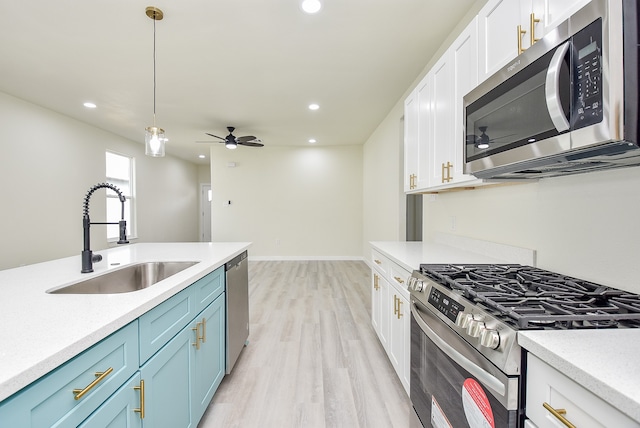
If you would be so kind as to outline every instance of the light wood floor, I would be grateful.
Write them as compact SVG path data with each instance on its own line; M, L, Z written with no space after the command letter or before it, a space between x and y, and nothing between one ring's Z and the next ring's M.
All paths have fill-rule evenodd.
M281 261L249 262L250 291L250 343L242 352L231 375L225 377L198 428L231 427L247 428L254 427L363 427L408 427L410 402L371 326L370 299L370 269L362 261Z

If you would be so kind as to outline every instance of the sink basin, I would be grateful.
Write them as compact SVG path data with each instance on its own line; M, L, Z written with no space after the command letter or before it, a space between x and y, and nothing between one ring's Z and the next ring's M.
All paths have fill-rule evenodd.
M185 262L149 262L133 264L101 275L66 286L60 288L47 291L47 293L54 294L104 294L125 293L140 290L150 286L198 263L198 262L187 261Z

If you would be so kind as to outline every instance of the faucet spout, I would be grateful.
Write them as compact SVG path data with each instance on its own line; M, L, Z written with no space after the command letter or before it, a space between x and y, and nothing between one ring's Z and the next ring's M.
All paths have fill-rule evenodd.
M90 228L91 224L119 224L119 237L118 244L125 244L130 242L126 238L126 222L124 219L124 204L126 199L120 189L109 183L98 183L90 188L85 196L83 204L83 250L81 254L82 262L82 266L81 273L88 273L93 272L93 263L102 260L102 256L98 254L94 255L90 248ZM119 222L95 223L91 223L89 215L89 202L93 193L100 188L107 188L112 190L117 193L122 206L121 211L121 219Z

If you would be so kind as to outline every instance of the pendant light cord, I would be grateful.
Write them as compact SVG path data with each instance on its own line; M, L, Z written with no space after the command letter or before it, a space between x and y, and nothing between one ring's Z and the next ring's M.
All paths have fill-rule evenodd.
M154 123L154 127L156 127L156 20L154 16L153 23L153 113L154 117L153 119Z

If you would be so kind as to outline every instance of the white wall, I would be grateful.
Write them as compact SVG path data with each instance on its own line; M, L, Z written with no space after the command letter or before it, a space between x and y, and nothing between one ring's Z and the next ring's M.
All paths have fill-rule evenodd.
M362 253L362 146L278 147L249 148L243 146L233 151L220 146L212 146L211 151L211 178L213 194L212 209L212 240L217 241L252 241L251 258L275 259L360 258ZM235 168L228 167L228 162L236 162ZM231 201L231 205L225 205L225 201Z
M640 209L640 168L636 167L601 172L545 179L535 183L439 194L434 202L430 196L424 196L424 234L430 237L435 232L444 232L528 248L537 250L538 267L623 289L640 293L640 225L637 220ZM451 229L451 216L456 216L456 230Z
M404 204L405 199L402 188L403 158L401 135L401 120L403 113L403 103L398 103L393 109L368 140L363 149L363 166L364 170L363 191L363 247L366 253L369 249L368 241L405 240L404 220L405 214Z
M136 158L138 209L138 242L181 241L196 241L198 236L198 210L197 165L174 157L152 158L144 156L144 145L126 139L0 92L0 146L2 150L0 156L0 223L2 230L0 269L4 269L79 254L82 249L82 205L85 194L93 184L105 181L105 149ZM91 197L90 212L92 221L104 221L105 206L104 191L99 190ZM101 249L107 247L104 226L92 226L92 249Z

